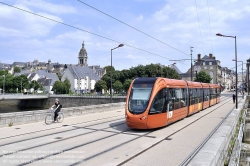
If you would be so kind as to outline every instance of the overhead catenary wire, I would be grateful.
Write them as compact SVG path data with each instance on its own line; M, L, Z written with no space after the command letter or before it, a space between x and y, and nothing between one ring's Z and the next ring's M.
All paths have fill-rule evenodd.
M0 1L0 4L2 4L19 10L36 16L46 19L51 21L56 22L62 25L70 27L84 32L87 33L97 36L101 38L103 38L110 41L120 44L122 43L127 46L133 48L147 53L150 54L163 58L168 59L170 59L161 55L156 54L140 48L133 46L117 40L97 34L83 29L66 23L64 23L60 21L44 16L30 11L14 6Z
M190 55L170 45L150 35L130 25L126 23L125 22L118 19L113 16L110 15L90 5L80 0L76 0L79 2L99 12L119 22L139 32L159 42L165 45L166 45L171 48L186 55L190 56Z
M196 0L195 0L196 10L198 22L200 35L202 48L204 55L205 55L204 51L203 42L201 31L199 18L197 6Z

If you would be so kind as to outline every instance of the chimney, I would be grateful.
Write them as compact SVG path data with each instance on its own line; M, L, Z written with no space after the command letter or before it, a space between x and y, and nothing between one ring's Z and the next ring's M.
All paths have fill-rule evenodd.
M209 58L212 58L213 56L214 55L210 53L209 56Z
M201 59L201 54L198 54L198 61L202 60Z
M211 57L214 59L215 61L215 57Z

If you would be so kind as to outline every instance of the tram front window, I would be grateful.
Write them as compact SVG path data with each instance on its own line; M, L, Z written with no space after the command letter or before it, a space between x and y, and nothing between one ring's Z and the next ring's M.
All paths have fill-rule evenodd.
M148 100L149 102L151 92L152 90L153 84L134 84L131 91L129 99L128 108L129 106L129 111L134 114L138 114L143 113L146 109L148 105Z

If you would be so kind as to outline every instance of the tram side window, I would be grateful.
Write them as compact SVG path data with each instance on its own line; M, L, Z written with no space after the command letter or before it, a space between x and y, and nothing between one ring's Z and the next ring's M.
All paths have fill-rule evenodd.
M187 90L185 89L181 89L182 91L183 97L182 95L181 103L181 107L186 107L187 103Z
M182 107L181 102L181 98L182 100L183 96L181 89L175 89L175 98L174 109L177 109Z
M163 89L159 91L156 95L153 101L150 109L149 114L161 113L167 111L165 110L164 109L164 105L166 105L167 100L166 89Z
M204 101L208 101L209 99L209 89L205 88L207 89L204 89Z
M168 95L169 102L169 111L172 111L174 109L175 95L175 89L169 89L169 97Z

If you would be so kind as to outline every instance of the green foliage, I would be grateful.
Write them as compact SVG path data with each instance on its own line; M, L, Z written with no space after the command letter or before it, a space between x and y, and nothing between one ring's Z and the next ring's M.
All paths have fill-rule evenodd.
M107 73L111 71L115 71L115 69L112 65L112 68L111 66L107 66L103 68L107 70L106 71Z
M96 82L95 87L96 92L102 92L102 88L103 89L106 91L107 90L107 86L105 81L101 80L100 80Z
M20 73L21 71L19 67L14 67L14 73Z
M198 82L209 83L210 83L210 82L212 79L210 75L209 75L204 71L200 71L197 75L197 76L194 81Z
M34 90L38 90L39 89L40 90L44 87L40 85L37 81L33 80L32 82L31 80L30 86L29 84L30 88L34 88Z
M60 81L61 81L62 75L60 73L56 73Z
M126 79L123 85L123 87L125 91L126 92L127 92L129 88L132 81L131 79Z
M112 68L112 70L110 66L105 67L107 72L102 78L101 80L104 81L107 87L107 89L110 89L111 81L111 70L112 72L112 84L114 85L116 81L118 81L123 84L122 89L122 90L127 91L133 79L137 78L138 77L163 77L173 79L180 79L180 77L178 73L175 70L168 67L161 67L160 65L156 64L148 64L150 65L142 66L144 65L139 65L135 67L133 67L128 70L116 71ZM100 91L99 83L97 83L96 91ZM115 91L117 91L114 86L113 87Z
M8 74L8 70L0 70L0 76L7 75Z
M122 83L121 82L117 80L113 85L113 87L114 91L120 93L122 91L123 87Z
M56 94L68 94L70 93L70 89L71 85L69 80L67 79L65 79L64 82L58 81L55 82L52 90L55 91Z

